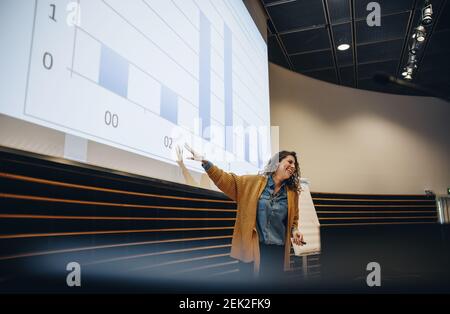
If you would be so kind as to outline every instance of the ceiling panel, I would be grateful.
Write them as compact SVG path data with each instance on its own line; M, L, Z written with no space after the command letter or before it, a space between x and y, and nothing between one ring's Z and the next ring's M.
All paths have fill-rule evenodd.
M352 41L352 27L351 23L344 23L346 24L341 24L332 26L333 35L336 46L340 45L341 44L349 44L351 47Z
M446 30L446 31L435 32L431 37L427 47L426 54L432 54L436 53L445 52L450 53L450 30Z
M294 66L295 70L300 71L307 71L315 69L321 69L331 67L333 66L333 61L331 49L326 51L323 51L290 56Z
M351 21L351 16L350 1L348 0L327 0L327 3L330 16L331 24L339 23L343 22L347 22Z
M342 51L336 51L337 61L338 66L346 66L354 64L353 55L353 49L349 48L348 50Z
M376 2L379 3L381 11L381 16L385 15L407 11L412 9L413 4L414 0L377 0ZM374 2L373 0L355 0L355 13L356 19L366 19L368 14L369 14L374 10L367 10L367 5L372 2ZM383 18L382 23L383 25Z
M273 25L273 24L269 18L267 21L267 25L268 35L276 34L277 33Z
M289 64L283 52L275 35L273 35L268 37L268 51L269 59L270 61L275 63L284 67L289 67Z
M393 15L382 17L381 22L381 26L375 26L369 27L365 20L359 21L356 22L356 38L357 44L373 42L382 41L400 38L404 38L408 23L410 13L402 13Z
M339 69L340 73L341 83L342 84L346 86L353 87L355 83L354 76L354 66L346 66L348 67L343 67Z
M357 53L358 63L365 63L396 59L400 58L403 45L403 39L384 42L380 42L371 44L361 45L357 47Z
M321 25L326 25L322 2L317 0L298 0L292 2L284 3L272 6L268 6L266 9L270 16L274 25L278 32L284 32L290 30L301 28L304 28Z
M435 68L430 68L422 70L420 74L420 78L422 82L426 83L435 82L439 82L447 84L450 84L450 65L448 64L447 64L442 67L436 70Z
M446 69L450 68L450 60L449 55L446 51L442 53L438 53L430 54L425 55L420 66L420 70L425 69L436 68L437 72L441 69Z
M319 28L321 29L316 29L294 32L281 35L281 37L289 54L315 50L326 49L331 49L329 38L328 30L325 28Z
M436 31L450 29L450 1L447 0L444 4L444 7L441 9L443 10L440 17L438 22L436 26Z
M366 79L370 78L369 79L373 78L374 74L378 72L383 72L391 75L395 75L397 70L397 68L399 61L397 60L391 60L393 61L388 61L371 63L360 65L358 67L358 78L359 80Z

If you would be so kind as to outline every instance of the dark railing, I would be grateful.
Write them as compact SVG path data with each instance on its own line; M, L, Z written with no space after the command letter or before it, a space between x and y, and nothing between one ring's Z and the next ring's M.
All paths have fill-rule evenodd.
M386 194L382 195L370 194L347 194L325 193L311 193L321 226L324 227L379 225L418 224L434 224L438 223L438 217L435 196L431 195L400 195Z

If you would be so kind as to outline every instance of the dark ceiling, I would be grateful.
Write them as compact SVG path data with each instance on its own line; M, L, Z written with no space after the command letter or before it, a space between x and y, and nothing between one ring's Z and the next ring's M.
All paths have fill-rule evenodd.
M425 95L424 93L391 84L387 85L380 85L373 80L373 75L377 72L384 72L400 78L408 59L408 47L411 43L410 39L421 19L421 11L425 0L377 0L381 9L381 26L367 26L366 17L371 11L366 10L367 4L374 0L261 0L268 16L268 43L269 61L311 77L338 84L357 88L398 94ZM418 66L411 82L444 94L450 97L450 0L430 0L433 7L433 23L426 27L426 38L417 56ZM337 46L343 43L350 43L350 50L338 51Z

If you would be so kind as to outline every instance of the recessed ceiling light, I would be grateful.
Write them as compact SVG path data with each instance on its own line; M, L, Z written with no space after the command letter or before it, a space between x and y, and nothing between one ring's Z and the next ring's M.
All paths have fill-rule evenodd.
M350 45L348 44L342 44L338 46L337 49L341 51L344 51L350 48Z

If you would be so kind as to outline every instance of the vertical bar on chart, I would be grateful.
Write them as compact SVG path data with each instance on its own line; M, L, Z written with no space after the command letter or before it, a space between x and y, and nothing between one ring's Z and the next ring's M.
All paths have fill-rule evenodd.
M166 86L162 85L161 87L160 110L160 116L176 124L178 123L178 95Z
M262 151L262 137L258 129L257 136L257 164L259 169L263 169L261 168L265 165L263 165Z
M224 22L224 94L225 116L225 147L226 151L233 153L233 103L232 80L232 34L230 29Z
M202 11L200 13L200 27L199 34L200 32L199 49L199 116L201 124L201 136L205 139L210 140L211 114L211 26L209 21Z
M127 97L128 87L129 64L126 60L114 51L108 47L102 44L101 51L99 78L98 83L105 88L123 97Z
M244 137L245 159L248 162L250 162L250 132L248 123L244 121Z

